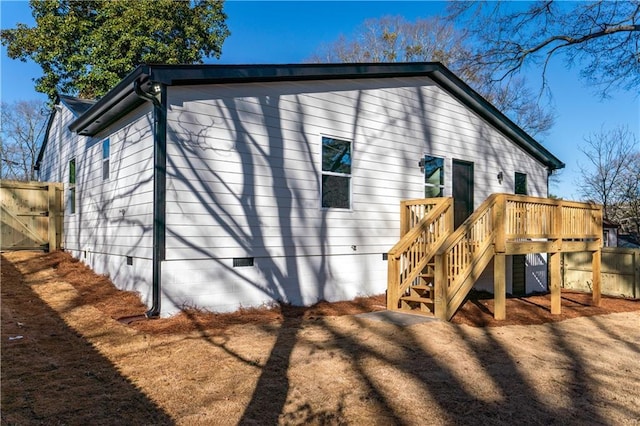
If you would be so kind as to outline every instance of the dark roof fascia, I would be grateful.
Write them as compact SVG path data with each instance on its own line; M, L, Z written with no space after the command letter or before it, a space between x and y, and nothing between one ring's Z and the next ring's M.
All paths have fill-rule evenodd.
M134 92L133 84L137 79L145 89L155 82L170 86L204 84L242 83L282 81L407 77L422 76L430 77L456 98L477 113L530 154L550 169L564 168L564 164L506 116L439 62L417 62L413 63L352 63L330 64L298 64L208 65L204 64L188 65L142 65L137 68L78 119L70 124L70 129L84 135L93 136L117 119L144 103Z
M506 136L515 142L528 153L540 161L551 170L564 168L565 164L510 119L448 69L443 66L431 75L432 79L437 82L444 88L487 121L500 130Z
M140 65L79 118L69 125L70 130L86 136L93 136L124 115L141 105L143 101L135 94L133 83L138 80L143 90L148 89L154 82L172 86L182 85L236 83L341 79L410 76L424 76L442 64L436 63L404 63L382 64L359 64L294 64L276 65L272 64L232 65L209 65L205 64L185 65L168 65L164 64Z
M350 63L328 64L293 64L275 65L271 64L261 65L257 64L245 65L150 65L150 77L153 81L168 85L214 84L245 82L294 81L390 77L415 76L424 76L442 66L439 62L417 62L415 63Z
M61 96L57 95L50 113L46 127L42 144L41 144L39 152L33 169L39 171L40 169L41 162L43 158L45 149L48 143L49 135L52 125L54 121L55 115L57 111L56 105L59 105L60 101L60 97Z
M133 86L135 81L149 85L148 78L148 68L145 66L139 66L79 117L68 126L70 130L84 136L93 136L110 125L118 119L145 102L135 94Z

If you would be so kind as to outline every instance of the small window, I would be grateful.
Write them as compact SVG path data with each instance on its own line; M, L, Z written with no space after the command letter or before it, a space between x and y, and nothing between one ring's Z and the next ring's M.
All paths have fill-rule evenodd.
M527 175L523 173L520 173L516 172L515 175L515 194L526 195L528 195L527 186Z
M322 137L322 208L334 208L351 209L351 142L327 137Z
M75 158L69 161L69 210L72 215L76 212L76 162Z
M425 198L441 197L444 196L444 158L425 156L424 160L425 194Z
M102 164L103 180L108 180L110 172L110 139L105 139L102 144Z

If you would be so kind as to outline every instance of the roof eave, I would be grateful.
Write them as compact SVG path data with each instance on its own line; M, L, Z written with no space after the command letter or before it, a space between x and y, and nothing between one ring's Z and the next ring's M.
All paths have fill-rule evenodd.
M490 123L496 127L504 134L513 140L527 152L538 160L551 170L563 169L566 165L556 157L543 146L505 115L444 66L432 74L432 78L451 93Z
M103 130L116 120L141 105L143 101L135 94L133 83L138 80L144 89L156 82L167 85L213 84L243 82L288 81L391 77L428 76L515 142L531 155L551 170L560 169L566 165L496 108L444 66L436 62L419 62L417 63L388 64L380 63L334 64L238 65L217 65L213 68L209 65L142 65L138 67L102 98L69 126L70 130L86 136L92 136Z
M93 136L103 130L116 120L131 111L144 102L134 93L133 83L137 80L143 82L148 82L148 71L147 67L143 65L138 67L83 114L69 125L70 130L84 136Z

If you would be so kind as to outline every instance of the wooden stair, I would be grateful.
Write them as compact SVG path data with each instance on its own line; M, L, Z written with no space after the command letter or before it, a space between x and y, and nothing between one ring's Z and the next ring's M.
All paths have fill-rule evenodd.
M388 253L387 309L429 315L448 321L462 304L468 293L489 263L494 259L494 277L495 319L505 319L506 278L505 256L532 253L549 253L550 289L552 296L552 313L560 313L560 263L558 253L588 251L593 252L594 276L594 304L599 302L600 251L602 240L602 208L592 204L508 194L492 194L457 229L453 229L453 204L451 198L437 198L402 201L401 206L401 238Z
M398 310L403 311L430 315L434 315L434 283L433 264L429 264L425 269L431 271L428 273L420 274L417 280L420 283L409 286L405 294L401 296Z

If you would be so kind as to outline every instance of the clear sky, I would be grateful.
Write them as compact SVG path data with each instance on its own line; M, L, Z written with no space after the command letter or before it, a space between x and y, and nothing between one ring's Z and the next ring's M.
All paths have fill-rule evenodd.
M338 1L288 1L284 2L264 1L228 1L225 5L231 36L224 42L222 59L208 61L214 63L296 63L304 61L321 45L332 42L341 34L349 35L364 19L381 17L385 15L401 15L410 20L420 17L426 17L443 11L446 5L442 2L418 1L403 2L399 1L350 2ZM539 141L566 164L559 183L551 186L551 193L567 199L580 199L576 189L576 181L579 177L577 162L584 159L577 148L588 135L620 125L628 126L640 139L640 98L637 93L613 92L608 100L601 100L578 77L578 70L566 70L558 58L551 65L548 76L557 121L550 134ZM32 63L8 59L6 49L2 47L0 96L4 102L34 99L47 100L45 96L34 91L32 80L40 75L40 67ZM18 22L34 25L27 1L11 1L1 0L0 5L1 28L13 28ZM534 90L538 90L539 70L529 68L526 75L530 80Z

